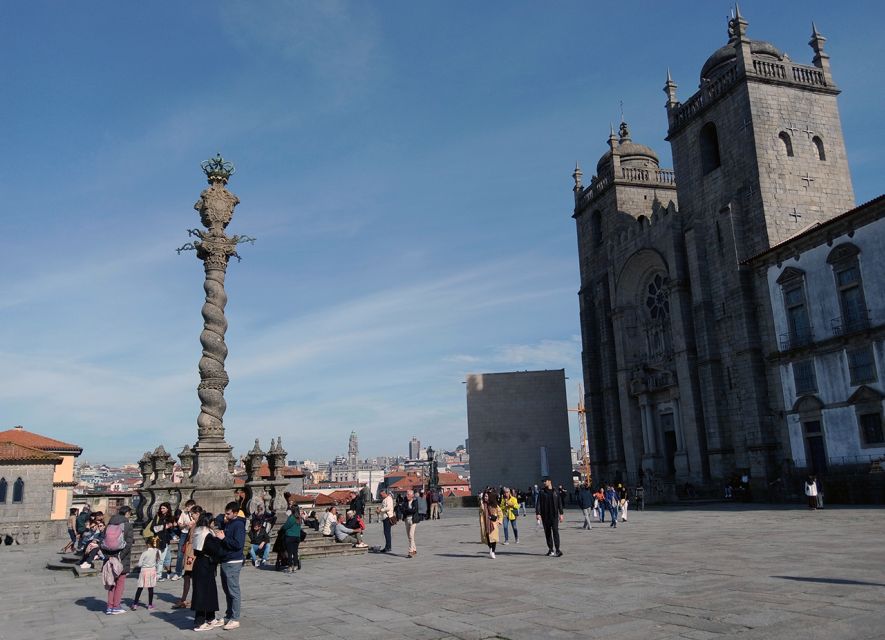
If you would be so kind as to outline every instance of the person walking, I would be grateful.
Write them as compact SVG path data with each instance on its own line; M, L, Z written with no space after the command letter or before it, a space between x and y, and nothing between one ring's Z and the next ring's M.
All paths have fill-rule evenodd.
M396 521L395 516L395 511L393 498L385 488L379 492L382 499L381 505L375 509L378 514L382 519L382 523L385 541L385 546L379 551L383 553L392 551L392 539L391 530Z
M543 526L548 549L548 556L562 557L563 553L560 548L559 523L564 521L564 511L559 492L554 489L550 478L545 478L537 499L536 518Z
M605 505L605 495L604 486L600 486L594 494L594 503L598 516L599 522L604 523L605 514L606 510Z
M617 491L619 499L619 511L620 519L623 523L627 521L627 514L629 503L629 497L627 488L623 484L619 483L617 487Z
M200 513L192 532L192 546L194 554L192 573L193 590L191 607L195 615L194 631L208 631L223 626L224 621L215 617L219 607L216 580L218 561L223 552L220 541L215 535L215 520L211 513Z
M818 489L815 476L809 475L805 483L805 494L807 498L808 508L815 511L818 507L817 499L818 493Z
M430 514L430 520L439 519L439 496L436 490L432 489L429 494Z
M615 528L617 527L619 504L620 500L617 492L612 485L608 485L605 492L605 502L607 505L610 513L611 521L610 527Z
M503 519L503 513L499 504L499 498L496 492L492 488L482 494L480 506L480 516L481 538L484 543L488 545L490 558L495 559L495 552L497 543L499 540L499 528Z
M584 520L582 528L588 530L592 529L591 518L594 508L594 504L595 498L592 491L589 480L585 480L578 490L578 505L581 509L583 514Z
M280 530L280 536L284 536L284 542L286 550L287 566L287 572L292 573L301 569L300 559L298 553L299 548L302 538L302 530L300 514L300 510L296 508L292 510Z
M512 527L515 543L519 544L519 535L517 525L517 520L519 513L519 501L512 493L510 489L505 487L501 498L500 505L503 515L504 546L509 544L509 533L508 529Z
M223 530L217 532L216 536L220 540L223 553L220 559L221 571L221 584L226 597L225 630L232 630L240 627L241 600L240 581L240 575L244 560L244 548L246 540L245 527L245 519L241 514L239 503L232 501L226 505L223 521Z

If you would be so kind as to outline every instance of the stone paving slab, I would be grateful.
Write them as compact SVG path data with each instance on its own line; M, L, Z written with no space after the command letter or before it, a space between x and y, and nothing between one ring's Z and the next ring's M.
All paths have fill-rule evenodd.
M377 554L303 561L304 571L291 575L245 567L242 576L244 600L241 630L200 635L246 639L307 638L314 640L535 640L549 638L744 640L808 638L864 640L885 639L885 546L881 545L885 508L835 508L812 513L800 508L709 505L692 509L660 509L631 513L629 521L612 530L607 525L581 531L578 512L570 512L562 531L564 558L547 558L544 541L531 518L520 518L521 544L501 545L494 561L480 543L476 514L471 510L447 510L442 521L421 523L418 528L419 556L405 558L405 529L394 528L394 555ZM56 545L0 548L0 640L24 640L52 638L177 640L193 636L191 612L170 609L181 590L181 582L163 582L158 585L155 614L142 609L119 616L104 616L105 596L99 577L75 579L72 573L46 570ZM366 540L375 545L382 541L380 524L371 525ZM128 580L124 604L134 595L135 579Z

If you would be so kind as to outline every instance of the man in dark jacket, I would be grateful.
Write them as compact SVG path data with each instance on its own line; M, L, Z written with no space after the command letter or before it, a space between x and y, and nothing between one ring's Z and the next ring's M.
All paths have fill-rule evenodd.
M563 506L558 491L554 490L551 479L546 478L539 493L536 508L536 518L543 526L548 548L547 555L559 557L563 555L560 549L560 542L558 524L564 520Z
M226 620L223 629L228 630L239 628L240 624L241 595L239 580L244 560L244 548L246 539L245 518L239 515L241 506L236 502L230 502L225 506L224 521L224 529L216 533L216 537L221 541L222 554L219 560L221 568L221 577L222 587L226 595L227 607L225 616Z
M591 520L591 515L593 511L594 497L592 490L590 486L589 480L586 480L578 489L577 498L578 496L578 504L583 513L584 519L583 529L592 529Z

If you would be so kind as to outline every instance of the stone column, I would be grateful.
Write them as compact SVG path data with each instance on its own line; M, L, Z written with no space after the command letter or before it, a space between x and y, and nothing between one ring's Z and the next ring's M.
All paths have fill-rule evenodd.
M678 397L673 397L672 402L674 421L674 428L676 433L677 445L677 452L684 452L685 447L683 430L682 426L680 406Z
M646 420L646 413L645 411L646 401L643 396L640 399L640 417L643 446L643 453L646 454L651 453L651 448L649 436L649 432Z
M658 446L657 439L657 435L654 423L654 419L653 410L650 402L646 401L643 407L643 410L645 414L645 419L648 431L648 439L650 447L649 453L653 454L657 454Z

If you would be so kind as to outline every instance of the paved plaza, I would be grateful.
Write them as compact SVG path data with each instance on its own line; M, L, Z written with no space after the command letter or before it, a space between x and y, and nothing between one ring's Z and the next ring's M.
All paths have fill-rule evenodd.
M589 532L581 530L577 511L569 511L563 531L563 558L550 558L532 517L520 517L521 543L501 547L494 561L479 542L476 511L448 509L443 520L418 525L418 557L407 559L405 532L401 524L394 528L394 555L372 554L304 562L304 570L292 576L248 566L243 570L243 626L238 631L205 633L208 637L342 639L473 639L604 638L653 640L667 638L703 639L861 639L885 637L884 509L838 507L812 513L794 505L784 508L714 505L688 509L664 508L629 514L629 521L615 529L598 524ZM193 636L191 612L170 609L182 582L160 582L156 613L142 609L117 616L104 616L105 596L99 577L76 579L69 573L44 570L55 549L47 546L0 548L0 639L20 640L54 638L178 639ZM383 541L379 524L370 524L367 540L376 544ZM135 579L129 579L124 605L135 592Z

